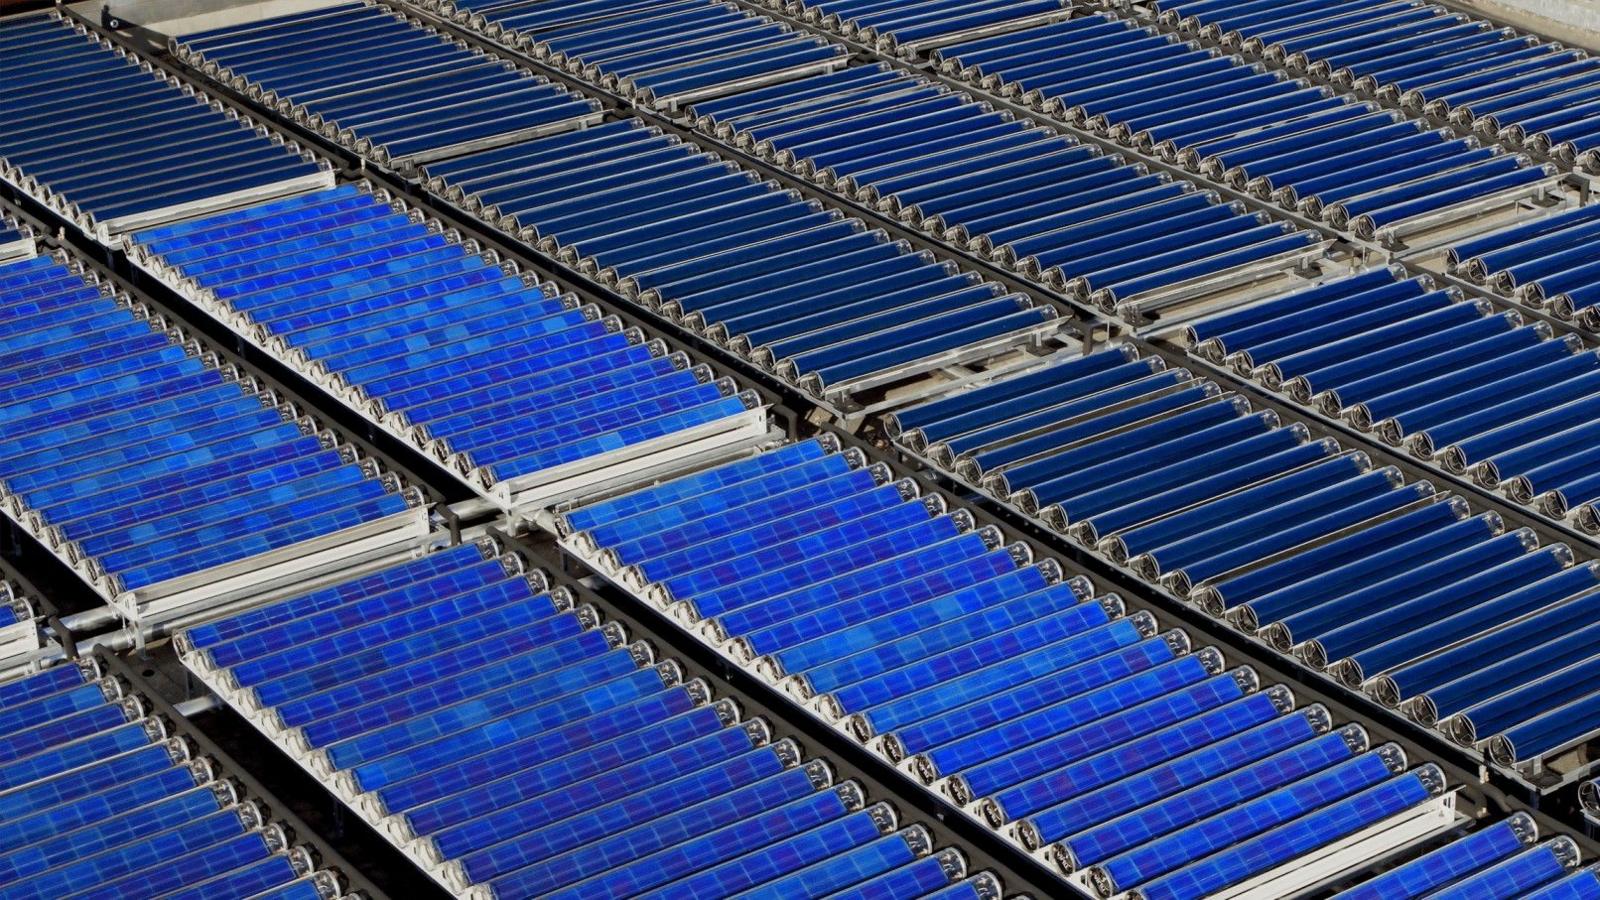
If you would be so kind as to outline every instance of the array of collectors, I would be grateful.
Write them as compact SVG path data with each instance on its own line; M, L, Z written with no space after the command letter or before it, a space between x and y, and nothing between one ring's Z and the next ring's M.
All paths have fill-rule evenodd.
M714 698L704 680L685 680L680 666L601 617L513 557L483 545L463 545L188 630L177 636L182 660L458 895L477 897L889 897L998 900L1001 887L992 872L968 873L960 850L936 847L925 826L901 823L893 804L871 801L856 780L839 780L826 759L812 758L760 718L744 719L733 700Z
M567 514L567 545L826 717L1107 896L1194 897L1283 872L1339 840L1400 821L1448 790L1441 773L1271 686L1045 560L826 438L786 446ZM450 887L486 896L707 893L992 896L1000 885L801 752L542 580L474 546L453 549L185 632L184 660ZM1508 765L1535 762L1585 739L1600 712L1600 569L1421 483L1258 411L1218 382L1116 349L1056 360L891 416L900 445L1208 611ZM0 51L31 63L1 94L0 176L84 226L121 233L128 253L484 487L718 427L758 401L378 191L330 184L325 165L63 20L27 16L0 24ZM1052 310L633 118L605 121L594 102L378 6L352 3L179 38L179 58L383 164L418 172L438 194L817 396L878 384L1055 329ZM1544 182L1550 173L1502 144L1569 166L1594 164L1588 61L1421 3L1166 2L1152 25L1032 1L920 4L897 1L787 5L786 11L843 36L934 61L943 71L1366 237ZM633 0L601 17L588 2L435 5L438 10L636 102L688 115L706 133L1019 272L1136 320L1189 289L1319 254L1322 235L1295 230L888 66L850 66L846 47L727 4ZM166 581L398 514L421 501L250 379L66 259L42 256L0 266L0 411L5 512L111 593ZM1576 340L1385 270L1359 273L1195 323L1190 351L1551 516L1600 532L1594 467L1595 355ZM89 823L66 795L32 818L4 897L124 888L158 857L198 884L272 869L283 889L330 891L246 803L198 782L123 797L130 815ZM101 681L88 669L60 668L0 687L13 777L41 781L104 742L106 779L164 733ZM1456 246L1452 272L1593 328L1600 274L1580 258L1599 236L1585 207ZM1513 816L1390 872L1353 896L1473 895L1484 876L1549 896L1593 896L1574 847ZM1428 128L1394 108L1469 127L1496 146ZM226 869L211 844L251 848ZM60 148L95 147L91 168ZM142 152L155 128L171 153Z

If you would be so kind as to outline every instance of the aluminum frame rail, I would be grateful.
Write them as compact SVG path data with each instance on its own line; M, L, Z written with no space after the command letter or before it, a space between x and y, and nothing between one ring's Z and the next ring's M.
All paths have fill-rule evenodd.
M272 806L253 799L231 770L205 754L150 699L116 674L107 674L97 657L0 680L0 715L6 723L5 823L0 864L0 888L13 897L172 895L193 898L262 896L290 900L353 900L339 869L319 868L318 857L272 816Z
M32 667L45 646L42 636L43 615L22 588L5 580L4 574L0 573L0 662L0 678L6 678Z
M1258 835L1281 817L1235 834L1227 826L1278 780L1215 806L1231 779L1219 774L1275 751L1251 742L1287 728L1279 750L1309 737L1339 754L1364 754L1367 738L1358 725L1337 729L1320 705L1295 712L1293 694L1281 684L1263 689L1249 666L1227 671L1215 647L1194 651L1181 628L1161 633L1148 610L1130 614L1115 594L1096 598L1087 578L1066 579L1054 559L1033 560L1023 543L1007 545L994 525L974 531L936 495L920 496L912 480L883 484L890 475L809 440L568 513L558 521L564 547L624 591L674 618L686 632L743 669L781 688L805 711L940 791L971 817L1070 874L1071 884L1106 896L1137 885L1147 895L1281 896L1303 891L1453 825L1452 794L1432 767L1412 770L1428 799L1320 831L1317 839L1293 847L1294 865L1277 850L1240 868L1228 853L1272 843ZM1192 789L1174 809L1156 813L1168 773ZM1404 756L1392 746L1361 758L1388 771L1404 770ZM1140 868L1130 858L1159 845L1174 853L1163 867ZM1074 856L1073 832L1112 849L1099 857ZM1177 817L1149 831L1122 824L1167 814ZM1219 854L1180 875L1163 876L1213 851ZM1243 761L1227 755L1245 745Z
M0 27L0 49L12 65L12 76L0 93L0 112L9 122L0 142L0 177L103 243L122 231L332 183L331 167L255 120L206 97L92 31L54 12L42 15L7 18ZM85 97L84 85L98 79L96 97ZM151 153L151 141L158 141L161 151ZM64 53L76 56L57 66Z
M170 38L172 54L189 66L369 160L407 173L420 163L575 128L598 121L602 113L598 102L584 99L509 61L472 48L393 8L365 0Z
M4 262L31 257L37 254L37 244L32 229L26 225L13 222L9 218L0 212L0 262Z
M733 699L716 699L704 679L685 680L680 666L611 622L511 554L483 542L457 546L182 632L176 639L181 662L450 893L460 896L595 895L696 889L721 894L754 887L777 897L851 891L855 897L927 895L998 900L1004 889L992 872L969 873L958 848L938 848L923 825L902 827L892 803L870 803L859 781L838 781L825 758L811 757L760 717L746 719ZM349 764L376 741L387 744L368 763Z
M1600 664L1583 619L1600 596L1600 562L1579 559L1562 543L1541 548L1530 528L1509 532L1494 512L1473 516L1471 505L1422 481L1408 484L1394 467L1375 470L1364 452L1343 452L1330 437L1314 441L1302 425L1281 428L1273 412L1252 413L1243 398L1124 347L1057 362L891 415L885 426L902 453L1036 521L1139 580L1230 624L1306 670L1370 697L1481 752L1485 761L1518 775L1569 781L1580 776L1587 761L1567 754L1600 734L1584 711L1600 699L1583 667ZM1381 271L1357 278L1377 285L1393 280Z
M283 200L128 238L125 247L131 261L268 354L284 362L391 436L431 456L466 485L505 512L528 513L608 486L634 483L771 438L763 400L703 367L586 304L365 182Z
M1600 171L1600 125L1594 114L1595 68L1587 54L1496 24L1473 14L1427 2L1400 6L1377 2L1340 4L1337 15L1299 3L1266 7L1244 3L1152 3L1145 5L1159 26L1369 97L1384 105L1519 149L1566 168L1593 174Z
M1030 126L980 100L881 65L857 67L689 107L687 120L712 137L849 200L859 202L1098 310L1135 324L1188 297L1249 283L1322 257L1333 242L1322 235L1252 214L1187 181L1173 180L1063 135Z
M419 539L429 527L423 496L345 444L338 435L218 357L210 346L124 295L64 251L10 264L0 302L13 329L4 343L6 445L3 513L75 572L89 588L142 630L254 590L285 574L304 574L350 558L390 552Z

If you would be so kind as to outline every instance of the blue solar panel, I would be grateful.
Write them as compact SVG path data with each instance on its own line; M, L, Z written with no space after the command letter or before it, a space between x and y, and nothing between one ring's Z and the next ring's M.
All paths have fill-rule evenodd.
M254 556L399 513L419 503L421 498L370 467L358 467L308 420L295 420L295 410L184 348L129 303L106 298L61 263L46 259L46 267L16 263L0 268L0 304L14 310L18 335L33 339L0 352L11 463L0 474L5 488L40 539L62 547L89 580L101 580L108 592L138 588ZM38 299L77 293L76 301L41 313L18 293L18 284L43 287ZM31 325L41 318L63 317L78 324L72 333Z
M543 470L596 459L676 433L730 422L759 401L675 353L543 284L379 195L347 186L137 234L133 251L146 263L220 304L305 367L335 377L347 399L388 418L395 428L486 487Z
M794 740L774 738L760 718L742 722L732 701L713 702L704 681L684 681L675 661L656 662L649 644L629 643L618 624L601 625L592 607L573 607L567 590L548 591L546 576L483 543L446 549L183 631L174 640L183 660L344 798L370 791L354 808L398 841L442 883L457 892L479 884L501 897L597 890L603 885L676 892L679 879L696 890L726 893L763 884L782 893L789 881L832 890L877 877L931 887L948 885L966 871L958 856L902 873L936 849L919 827L891 835L898 822L888 806L869 806L855 782L837 783L825 760L806 760ZM837 446L818 447L825 455L791 454L797 466L840 457ZM763 478L783 469L735 462L733 472ZM534 609L532 622L504 615L514 609ZM651 488L662 503L676 491ZM723 479L695 476L708 488ZM619 509L648 505L613 501Z
M20 64L0 93L0 108L11 124L0 146L10 176L85 226L150 221L152 217L174 217L221 197L249 193L256 195L327 180L327 168L289 144L276 141L163 78L104 40L58 16L12 19L0 28L0 45ZM158 136L164 152L149 153L149 140Z
M185 62L226 83L242 86L253 96L295 108L304 122L383 162L399 163L417 155L448 153L459 146L479 146L565 125L598 112L598 105L550 84L547 80L479 54L384 8L359 4L273 18L172 38L173 49ZM304 66L308 54L317 57L315 68Z
M427 165L430 185L488 221L585 268L629 297L730 348L813 394L846 391L926 371L934 359L1023 334L1053 330L1055 312L941 262L865 224L800 199L709 153L697 152L638 121L625 120Z

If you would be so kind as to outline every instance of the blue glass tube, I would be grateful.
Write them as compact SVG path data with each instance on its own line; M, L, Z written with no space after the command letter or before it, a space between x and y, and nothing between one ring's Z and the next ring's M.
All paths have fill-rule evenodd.
M1358 506L1367 501L1399 489L1397 472L1391 469L1380 469L1343 478L1333 484L1319 487L1288 501L1269 505L1234 521L1237 527L1217 525L1195 532L1171 534L1171 539L1157 542L1149 539L1149 532L1155 528L1138 529L1122 538L1130 547L1143 546L1143 552L1159 561L1163 571L1187 570L1208 571L1216 567L1205 565L1211 558L1294 529L1298 523L1347 506ZM1253 560L1239 560L1240 564Z
M314 873L282 886L264 891L252 897L252 900L325 900L327 892L324 879L318 876L322 873Z
M889 580L915 576L932 563L928 557L958 561L988 546L982 535L962 535L972 524L967 517L941 516L922 520L906 528L827 552L804 556L800 562L740 579L737 569L722 576L722 569L703 570L662 583L671 596L686 598L699 617L721 617L740 630L772 621L771 615L758 617L755 612L782 603L784 609L775 615L795 615L884 584ZM824 595L806 586L833 587Z
M1353 666L1354 678L1366 673L1381 672L1542 609L1555 602L1593 588L1600 583L1600 573L1588 566L1578 566L1513 590L1487 601L1432 621L1408 634L1402 634L1371 646L1350 656L1347 665Z
M1513 532L1472 544L1446 557L1328 600L1287 616L1272 626L1277 633L1270 636L1276 642L1289 640L1299 644L1345 622L1358 618L1390 603L1397 596L1412 596L1435 585L1466 578L1521 555L1527 551L1529 538L1526 533Z
M1584 687L1569 686L1564 678L1546 679L1540 681L1556 681L1545 697L1525 688L1470 708L1463 716L1480 739L1489 738L1489 755L1497 763L1507 765L1539 758L1556 751L1582 738L1592 730L1593 711L1600 707L1600 691L1594 691L1594 674L1600 671L1600 656L1561 673ZM1515 715L1508 707L1512 698L1520 699L1527 705Z
M658 530L682 525L769 498L781 496L804 486L826 481L856 468L845 454L832 454L812 461L713 490L601 525L587 532L598 546L610 546L629 542Z
M168 767L148 775L119 783L102 785L103 790L18 816L0 825L0 838L6 847L22 847L117 816L199 786L201 782L196 767L185 765L171 765L169 759Z
M1583 665L1600 650L1600 629L1587 621L1567 626L1568 634L1559 634L1528 648L1515 648L1512 654L1489 659L1463 674L1453 673L1451 680L1420 695L1410 709L1417 716L1431 718L1459 717L1462 721L1452 721L1451 726L1466 725L1476 726L1481 717L1488 726L1490 713L1501 728L1520 720L1526 712L1522 707L1530 703L1549 703L1560 693L1571 699L1572 682L1566 679L1548 680L1552 674L1565 667ZM1475 715L1464 715L1472 709ZM1548 697L1540 692L1551 691Z
M40 672L0 683L0 710L8 709L83 685L95 677L96 668L88 665L59 665Z
M293 516L293 511L278 510L238 519L223 526L200 529L168 540L141 545L133 551L126 551L96 560L97 566L108 571L112 590L133 590L232 561L266 553L281 547L344 530L406 511L418 497L414 492L398 491L260 530L264 518ZM131 568L120 568L127 562L138 562Z
M466 875L476 882L561 854L582 844L775 775L799 760L791 747L779 746L708 756L703 762L688 760L661 771L661 782L630 783L621 778L598 778L579 783L557 793L511 805L431 835L430 840L444 858L458 857Z
M70 520L111 511L132 503L163 498L188 485L212 482L241 471L247 471L325 452L333 452L319 435L303 435L281 441L248 439L244 441L231 441L161 460L160 465L146 464L87 477L55 488L30 492L23 497L30 507L47 514L52 521Z
M1467 519L1459 519L1467 510L1463 504L1435 504L1446 523L1421 532L1420 536L1391 544L1385 550L1380 543L1377 551L1323 571L1292 572L1300 578L1254 598L1242 597L1243 601L1233 607L1251 629L1260 624L1277 621L1301 611L1312 609L1344 592L1364 589L1392 577L1389 573L1400 566L1415 569L1434 565L1467 547L1480 543L1493 536L1502 525L1497 520L1480 516Z
M692 766L702 766L759 747L765 738L760 724L726 728L663 747L661 738L693 722L670 721L650 731L655 740L649 744L636 737L629 741L616 741L493 780L405 813L406 821L414 834L436 834L466 821L533 798L544 797L552 803L559 799L550 792L581 784L585 792L616 796L637 791L646 785L639 779L667 780L693 770ZM636 754L619 760L618 747L626 742ZM596 757L610 753L612 762L603 765L596 762ZM555 815L553 806L546 817Z
M0 739L0 764L12 762L61 744L87 737L129 723L131 710L121 705L104 705L50 721Z
M1243 411L1234 404L1225 401L1208 403L1124 433L1119 440L1088 440L1125 426L1212 399L1215 390L1204 386L1191 386L1165 393L1158 393L1139 402L1096 415L1076 424L1046 430L999 447L977 450L969 457L982 471L991 472L1004 467L1006 482L1020 488L1069 471L1075 466L1085 466L1108 460L1128 448L1136 450L1142 445L1239 416ZM1090 441L1073 450L1046 456L1040 455L1082 441ZM970 435L952 443L952 448L972 439Z
M790 874L820 861L865 845L875 840L893 825L894 814L884 805L854 813L699 872L644 894L657 899L678 896L726 896Z
M489 462L501 458L506 449L500 445L523 434L540 436L533 444L543 447L547 429L560 429L575 418L586 417L592 420L589 433L612 431L638 420L655 417L725 395L723 386L706 382L710 374L702 369L674 371L664 376L606 391L589 394L565 403L564 391L547 391L540 400L522 399L428 424L431 434L450 443L452 449ZM521 420L513 424L493 417L520 414ZM557 443L567 442L558 434ZM572 432L577 438L586 435Z
M1473 672L1488 668L1518 654L1527 648L1547 646L1553 655L1559 655L1560 647L1550 642L1567 641L1578 636L1585 623L1593 622L1595 610L1600 608L1600 595L1590 594L1559 604L1501 628L1492 628L1451 648L1386 671L1374 679L1368 690L1376 696L1385 696L1387 702L1396 703L1405 698L1416 698L1455 679L1460 672ZM1407 710L1430 726L1434 720L1430 715L1420 715L1412 705Z
M560 774L566 757L594 749L597 756L636 750L645 754L713 731L733 721L734 711L725 705L703 705L707 696L695 686L680 686L591 716L541 735L508 744L486 754L464 758L393 783L374 794L386 810L396 813L417 809L503 777L546 766Z
M602 545L623 564L638 564L651 558L787 517L797 518L811 527L823 527L856 518L896 505L916 495L906 484L883 484L889 473L869 468L851 472L773 499L766 503L748 506L722 516L699 520L692 525L659 532L622 544ZM766 515L774 506L782 512L777 515Z
M277 488L298 492L315 483L307 480L318 476L330 477L334 483L357 484L367 477L366 473L347 464L347 453L332 449L322 449L298 456L291 452L275 454L283 460L260 467L251 467L252 458L239 459L239 473L208 481L204 473L197 473L191 486L105 511L73 517L52 516L52 525L63 539L76 541L94 535L114 535L123 542L174 525L185 517L173 515L173 510L195 509L199 517L214 519L229 512L228 499L255 491ZM149 483L129 493L155 493ZM140 522L141 528L129 528L128 522Z
M875 648L897 637L1023 594L1043 589L1058 581L1061 572L1049 560L1017 569L885 614L813 639L792 645L766 658L773 672L803 671L809 667Z
M422 773L470 755L475 755L576 722L600 712L668 689L658 665L531 709L521 710L495 721L495 728L458 732L438 737L431 734L399 751L355 766L347 771L363 790L373 790Z
M1440 848L1395 868L1338 895L1339 900L1382 900L1420 897L1488 867L1520 851L1536 838L1537 828L1531 818L1523 813L1518 813L1500 822L1451 842Z
M932 896L935 892L948 887L966 871L965 861L958 850L948 848L933 855L923 857L876 876L867 878L827 895L832 900L869 900L874 897L897 896Z
M963 771L951 783L952 792L975 798L992 795L996 806L1019 815L1027 815L1054 799L1048 776L1053 770L1237 700L1253 690L1254 676L1252 670L1238 669L1062 734Z
M1466 511L1464 505L1452 503L1436 503L1354 532L1348 535L1236 576L1221 579L1199 588L1192 597L1214 614L1260 599L1273 591L1287 587L1319 571L1327 571L1358 560L1375 550L1380 551L1395 539L1431 533L1454 521Z
M1119 346L1048 366L1020 376L1004 379L947 397L913 406L890 414L891 428L901 434L920 428L930 440L938 440L956 426L948 423L964 420L966 416L985 417L991 406L1020 397L1035 389L1070 383L1129 362L1131 350Z
M0 733L11 733L45 724L85 710L105 705L118 694L116 684L96 682L75 687L44 696L0 710Z
M152 743L160 732L160 725L141 720L47 749L39 753L9 762L0 771L0 791L13 790L33 781L41 781L72 769L116 756Z
M815 439L790 445L738 462L717 467L700 474L674 480L611 500L574 510L563 517L564 526L570 531L588 530L604 523L630 517L684 498L757 477L826 455L837 448L837 442Z
M1015 663L1004 663L955 682L938 685L860 712L861 727L871 734L893 734L905 753L916 753L981 728L1002 722L1019 709L1044 705L1174 659L1180 649L1161 637L1144 640L1151 623L1119 620Z
M340 208L357 208L375 203L376 199L352 183L323 190L270 201L226 212L146 229L133 233L135 243L155 253L163 253L193 245L210 243L231 230L243 230L268 228L300 219L326 215Z
M752 657L766 655L845 627L875 618L896 610L905 608L1017 569L1026 563L1023 548L1014 544L923 575L908 581L891 585L742 635L738 640Z
M564 329L587 320L587 312L581 308L573 308L561 299L546 299L540 291L530 289L497 300L475 302L466 310L470 298L458 296L458 308L444 313L405 318L390 310L385 322L315 341L302 339L296 342L297 348L335 372L361 364L372 359L392 355L408 347L422 348L449 341L487 334L510 336L533 333L542 334Z
M717 617L727 631L736 634L838 603L982 555L998 542L998 533L990 530L960 534L971 521L965 517L939 517L869 543L888 544L891 552L903 546L905 551L881 560L864 559L861 566L848 566L856 548L852 547L822 557L817 572L813 572L808 561L700 595L689 602L699 617Z
M248 660L260 660L280 651L310 643L379 619L446 602L455 602L469 612L471 600L479 600L488 607L501 600L525 599L538 595L540 589L527 578L507 577L503 567L495 561L482 566L372 594L277 624L262 626L248 634L210 645L206 652L213 666L230 667Z
M282 248L286 255L291 249L289 242L299 238L328 238L351 226L365 224L371 227L389 221L405 221L392 206L377 203L375 198L367 197L364 201L342 210L330 210L331 215L298 217L285 224L259 228L230 236L219 235L202 243L190 243L183 247L146 246L151 253L158 253L167 265L180 268L185 274L192 275L212 270L233 260L263 258L260 252L264 248L269 256L273 248Z
M1316 810L1292 822L1145 885L1139 891L1145 898L1173 898L1195 896L1247 880L1251 876L1291 862L1295 857L1362 830L1434 796L1444 788L1443 775L1436 767L1429 766L1391 779L1338 802Z
M1034 499L1038 504L1060 504L1069 519L1086 517L1092 509L1119 505L1124 499L1120 497L1105 499L1096 497L1095 493L1165 468L1175 463L1186 462L1219 448L1233 446L1272 432L1276 422L1269 416L1258 413L1179 435L1144 448L1136 454L1086 467L1071 475L1046 479L1029 487ZM1081 482L1073 482L1074 475L1081 475ZM1088 502L1078 499L1089 494Z
M226 896L243 897L256 897L264 892L285 886L298 880L301 876L296 860L288 854L280 852L258 862L240 867L190 885L166 895L169 900L205 900L210 897Z
M1002 755L1196 683L1214 672L1199 655L1190 655L1132 676L1100 689L1075 696L1068 700L1026 713L995 727L925 751L924 757L935 772L955 772L964 770Z
M464 595L449 597L312 641L278 650L237 663L229 669L231 679L240 687L247 687L380 645L423 629L518 604L531 604L542 617L555 615L560 611L549 595L534 593L534 588L524 579L494 584Z
M629 829L586 844L581 852L565 853L518 870L501 882L514 882L516 890L534 895L589 878L714 830L728 826L805 797L828 785L830 778L826 766L815 761L649 821Z
M520 709L634 672L640 661L632 648L617 648L554 670L541 671L518 658L305 725L299 731L311 747L324 747L356 741L361 746L382 746L403 731L416 734L419 726L444 731L471 725L515 708Z
M112 849L147 834L157 833L218 812L223 808L226 795L210 787L201 787L84 828L59 832L46 841L0 856L0 879L7 883L31 877L47 870Z
M846 816L861 807L860 791L852 782L770 810L730 826L714 830L569 886L550 895L565 899L645 891L751 850ZM516 872L490 883L490 888L503 895L516 894Z
M21 817L129 782L170 767L182 758L172 745L162 744L142 748L90 764L52 778L14 789L0 797L0 812L9 820Z
M507 478L583 459L745 413L759 405L759 398L748 391L731 396L725 396L619 428L614 431L593 435L551 449L491 463L487 468L494 478ZM731 390L731 383L724 381L711 386L718 391ZM639 408L635 410L640 416L652 415L649 411Z
M1387 780L1404 766L1403 754L1391 747L1366 753L1212 817L1151 840L1152 834L1139 839L1139 846L1090 869L1094 881L1122 892L1184 867L1194 861Z
M14 898L34 897L44 898L70 895L159 863L170 861L185 854L235 837L247 831L253 823L254 812L243 812L241 806L229 809L94 855L13 883L6 890Z
M454 675L475 671L484 672L486 667L502 661L508 663L513 660L536 671L556 669L602 654L616 646L611 635L596 628L550 644L531 648L519 646L514 632L470 644L445 654L429 657L410 666L388 669L330 690L275 707L275 717L283 727L293 728L328 719L343 712L449 679Z
M871 707L1003 662L1013 662L1026 656L1048 653L1051 647L1078 634L1105 625L1108 619L1103 608L1096 606L1100 614L1084 614L1075 609L1039 619L979 641L962 645L877 676L860 681L834 692L833 697L843 710L853 711ZM1083 658L1075 653L1067 658L1075 660Z
M789 518L695 546L640 564L640 573L649 580L661 582L663 589L678 597L695 597L702 590L712 589L806 561L830 548L847 547L916 525L940 514L943 508L936 503L908 503L825 528L809 529Z
M1247 803L1291 783L1347 761L1366 748L1365 736L1358 732L1353 735L1341 732L1321 736L1259 761L1222 773L1202 784L1098 826L1060 840L1060 852L1078 868L1095 865L1124 852L1240 804Z
M551 678L572 670L562 670L546 676L549 693L537 691L525 698L517 687L417 716L328 745L323 749L332 765L342 770L420 746L437 746L460 740L470 745L479 727L509 715L525 716L527 722L544 722L547 728L666 687L662 671L655 668L634 669L631 657L628 672L599 682L578 678L575 684Z
M1523 894L1525 900L1590 900L1600 896L1600 873L1592 866Z
M1201 784L1221 773L1232 771L1315 738L1330 726L1325 710L1314 708L1279 717L1182 755L1162 754L1167 760L1087 792L1071 795L1019 822L1018 833L1029 847L1044 847L1070 835L1080 833Z
M665 347L653 344L632 344L614 351L601 347L592 352L581 346L560 351L547 358L493 365L458 374L437 385L424 386L429 393L420 396L416 390L391 393L382 400L386 408L403 413L412 424L427 425L450 416L465 421L473 416L488 416L489 407L509 412L522 408L531 398L553 392L552 397L579 397L659 378L686 366L687 361L675 355L664 355Z
M373 674L406 662L426 657L441 650L503 634L509 629L525 628L526 646L535 646L569 637L586 629L591 624L582 611L551 615L549 605L540 597L498 608L474 617L419 631L391 642L376 642L369 648L335 656L319 664L312 662L290 673L257 681L250 689L261 706L270 708L296 697L313 694L359 677ZM226 677L235 680L231 669Z
M182 633L186 647L197 650L226 642L256 631L349 603L357 599L402 589L413 583L429 583L441 586L458 584L457 579L489 578L498 567L503 574L506 563L496 559L486 559L486 549L476 544L468 544L427 555L409 562L386 568L367 577L346 582L206 624L185 629Z
M1262 724L1293 708L1294 698L1281 684L1270 689L1233 701L1169 727L1159 729L1053 770L984 802L984 814L992 822L1007 822L1110 783L1151 765Z
M283 846L283 836L274 825L269 830L252 832L190 852L177 858L165 857L159 862L115 881L97 886L83 895L94 900L114 900L121 897L161 895L173 890L197 883L265 858Z
M906 623L925 626L917 629L901 627L893 631L905 637L863 644L866 648L818 665L803 666L813 660L793 655L807 644L780 653L775 659L781 672L792 672L788 660L797 659L803 664L796 673L805 683L807 693L827 693L963 645L969 644L1041 617L1076 611L1084 627L1095 627L1108 623L1113 615L1104 603L1084 604L1073 584L1062 582L1037 591L1000 594L988 589L980 593L991 604L963 614L953 607L951 612L939 611L937 615ZM948 596L914 607L916 611L946 601ZM835 634L826 639L831 644L838 640L850 641L852 636ZM881 620L874 620L852 630L859 632Z
M783 900L787 897L825 897L836 890L852 886L916 862L931 841L924 831L913 830L884 836L785 876L764 882L744 895L744 900ZM947 880L933 883L939 888L947 884ZM911 886L903 880L901 890ZM877 888L881 890L891 886L883 884Z
M1315 639L1322 657L1329 660L1340 660L1414 627L1435 624L1440 616L1456 609L1468 609L1555 574L1560 574L1571 561L1570 551L1558 545L1533 551L1496 566L1472 573L1470 577L1441 589L1404 598L1396 597L1389 607L1321 633Z
M1253 347L1263 339L1286 336L1291 333L1283 329L1282 323L1286 315L1298 312L1307 314L1352 297L1375 297L1383 300L1422 293L1421 286L1415 281L1396 282L1393 274L1386 269L1375 270L1323 283L1314 287L1288 293L1255 306L1202 319L1189 327L1197 343L1215 341L1223 352Z

